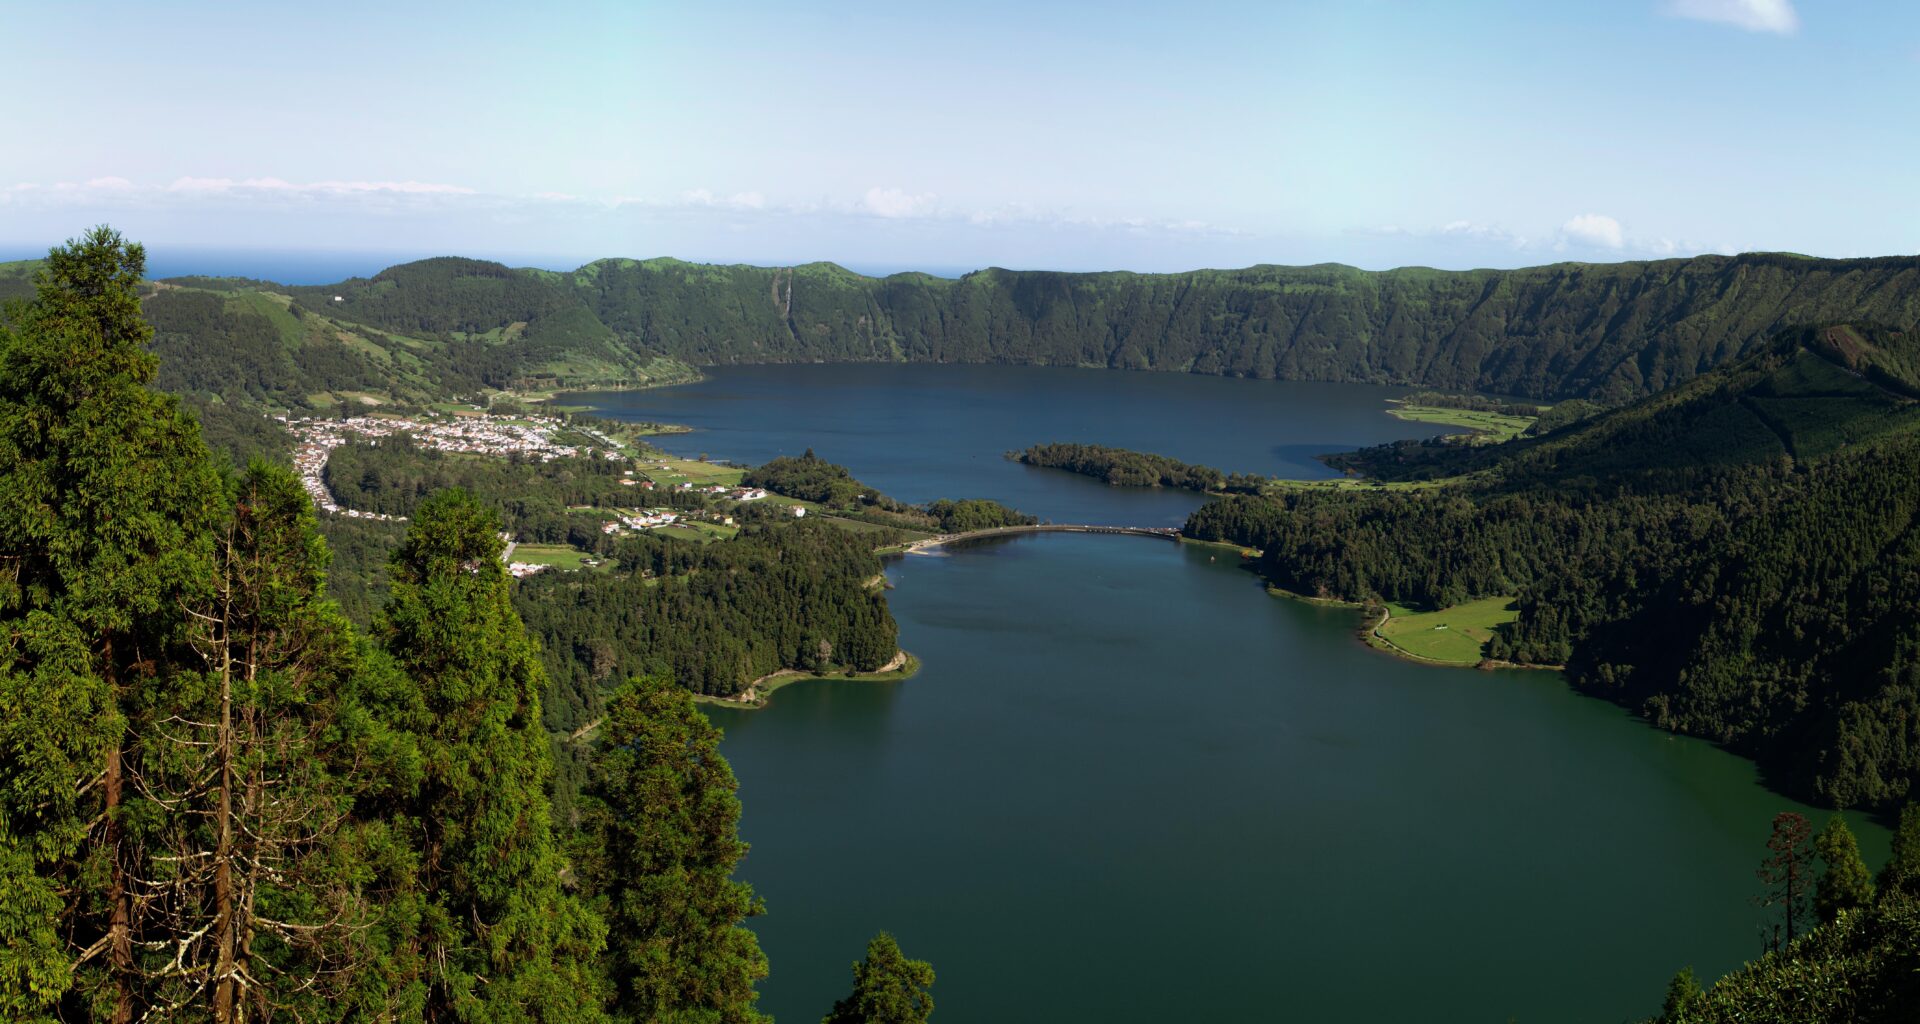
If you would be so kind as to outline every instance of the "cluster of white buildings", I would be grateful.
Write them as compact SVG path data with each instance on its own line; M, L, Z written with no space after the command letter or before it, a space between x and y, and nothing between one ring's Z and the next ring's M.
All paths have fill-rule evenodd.
M652 509L619 513L615 520L605 523L602 528L602 533L613 534L628 531L640 531L673 524L681 518L677 513L664 509Z
M562 429L571 429L607 443L605 458L616 461L626 458L611 439L596 431L570 427L558 418L537 416L512 418L481 415L440 419L360 416L347 419L301 418L283 420L298 442L294 457L297 474L318 508L326 512L359 518L404 519L399 517L342 508L325 486L324 471L332 450L349 440L409 436L422 447L451 452L507 456L517 454L544 461L581 454L578 447L559 443L553 438Z
M522 578L536 574L551 567L543 563L509 562L508 567L509 574L516 578Z

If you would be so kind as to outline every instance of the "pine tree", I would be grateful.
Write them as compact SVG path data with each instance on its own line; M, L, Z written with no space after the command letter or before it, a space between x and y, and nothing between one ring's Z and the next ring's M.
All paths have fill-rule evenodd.
M195 425L171 398L151 390L156 362L144 348L152 332L141 318L137 295L145 251L103 227L52 251L38 276L36 298L10 311L17 328L0 334L0 654L0 903L0 1005L11 1019L46 1019L60 1003L62 1016L130 1022L142 997L134 940L141 911L131 885L137 850L127 831L138 814L141 754L152 724L171 713L156 676L186 653L184 608L197 601L212 575L210 541L222 497Z
M1657 1019L1662 1024L1679 1024L1687 1019L1689 1011L1703 999L1705 994L1699 983L1693 968L1689 966L1682 969L1671 979L1663 1004L1661 1016Z
M1790 944L1805 930L1804 922L1812 895L1811 874L1810 825L1805 817L1795 812L1782 812L1774 818L1767 846L1770 853L1755 874L1768 887L1760 901L1763 907L1781 907L1782 923L1774 925L1767 948L1777 949Z
M837 1003L821 1024L924 1024L934 1011L934 1002L928 990L935 980L934 972L927 962L906 959L891 934L883 932L870 941L865 959L854 965L854 990Z
M1815 905L1820 921L1832 922L1843 912L1864 906L1871 902L1873 895L1872 878L1862 858L1855 838L1842 817L1835 815L1814 839L1815 849L1825 868L1816 885Z
M609 927L607 963L617 1017L636 1022L694 1020L716 1024L753 1024L769 1020L756 1011L754 985L769 969L754 935L740 924L763 909L748 886L730 877L748 847L736 835L740 812L735 776L717 748L720 732L696 709L690 692L661 675L637 679L610 699L600 731L603 747L594 765L586 803L593 856L583 865Z
M409 807L419 835L419 886L424 900L415 941L425 972L421 1014L427 1022L568 1022L601 1020L599 986L589 963L602 949L605 927L561 885L563 862L552 835L545 789L551 757L539 710L544 677L533 645L511 608L495 514L465 492L448 490L421 504L391 565L391 593L380 628L383 645L418 688L421 715L415 723L425 776Z

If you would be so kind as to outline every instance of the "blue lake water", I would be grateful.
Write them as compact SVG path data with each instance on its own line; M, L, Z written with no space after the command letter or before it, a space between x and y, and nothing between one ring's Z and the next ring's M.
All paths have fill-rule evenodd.
M742 786L744 836L754 845L741 870L770 908L755 924L773 964L761 1005L784 1021L816 1020L845 988L867 938L884 927L938 971L936 1021L1622 1021L1655 1013L1668 977L1685 964L1714 977L1759 952L1753 873L1775 812L1804 808L1761 787L1750 764L1707 744L1660 734L1614 706L1572 694L1555 673L1436 669L1392 659L1354 642L1355 613L1276 599L1221 549L1138 538L1050 534L990 542L889 562L890 604L924 671L906 683L812 682L783 689L763 711L712 711ZM1325 476L1311 455L1423 432L1383 414L1390 389L1078 370L932 366L727 368L690 387L594 397L608 415L693 424L698 432L663 440L672 450L753 462L811 447L900 499L988 496L1059 521L1176 524L1199 499L1186 493L1123 490L1006 461L1000 453L1040 441L1080 441L1146 449L1229 470ZM1885 831L1854 818L1871 863L1884 857Z

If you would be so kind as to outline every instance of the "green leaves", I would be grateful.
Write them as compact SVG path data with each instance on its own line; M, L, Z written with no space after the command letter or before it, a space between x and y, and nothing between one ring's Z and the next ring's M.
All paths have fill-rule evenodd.
M449 491L423 502L392 564L392 593L379 630L385 649L418 689L418 714L406 719L422 754L422 783L401 806L417 830L421 866L416 885L425 908L414 940L422 945L428 972L422 976L427 1018L485 1022L586 1021L599 1020L600 988L591 964L605 940L600 920L561 887L562 860L551 831L546 787L551 757L538 706L544 679L534 648L510 605L495 514L465 492Z
M841 999L823 1019L822 1024L924 1024L932 1014L934 1005L929 989L936 978L928 962L906 959L891 934L883 932L870 941L865 958L854 965L854 989L848 996Z
M747 849L735 832L740 811L734 776L718 749L719 732L694 706L690 693L661 676L634 680L609 700L600 730L601 745L585 797L587 834L593 855L582 867L585 880L609 926L606 968L613 985L615 1014L630 1021L701 1021L716 1024L760 1024L768 1019L756 1011L754 985L768 970L755 936L740 923L764 910L747 885L732 880L732 871Z

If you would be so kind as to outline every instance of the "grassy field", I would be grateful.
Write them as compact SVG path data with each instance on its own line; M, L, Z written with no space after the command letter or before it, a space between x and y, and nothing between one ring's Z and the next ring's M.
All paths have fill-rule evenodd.
M685 521L672 525L653 528L650 532L664 536L685 540L700 542L708 542L729 539L738 533L738 528L702 521Z
M1463 665L1477 665L1484 657L1484 645L1491 638L1494 627L1514 620L1518 616L1511 597L1500 596L1476 601L1433 612L1415 612L1397 605L1388 605L1389 619L1375 632L1380 638L1401 651L1421 659Z
M1458 478L1418 481L1382 481L1359 477L1341 477L1323 480L1270 479L1266 485L1267 491L1298 490L1326 490L1347 491L1370 490L1408 490L1429 489L1455 482Z
M1462 427L1473 431L1483 443L1503 442L1521 436L1535 421L1534 417L1515 416L1464 409L1415 405L1395 404L1388 410L1390 414L1402 420Z
M545 544L517 544L512 555L512 561L533 564L549 565L561 570L577 570L584 567L584 560L591 556L569 545Z
M739 467L723 466L691 459L664 457L656 459L649 457L640 462L640 472L660 486L672 486L685 482L700 486L719 484L731 487L737 486L745 470Z

